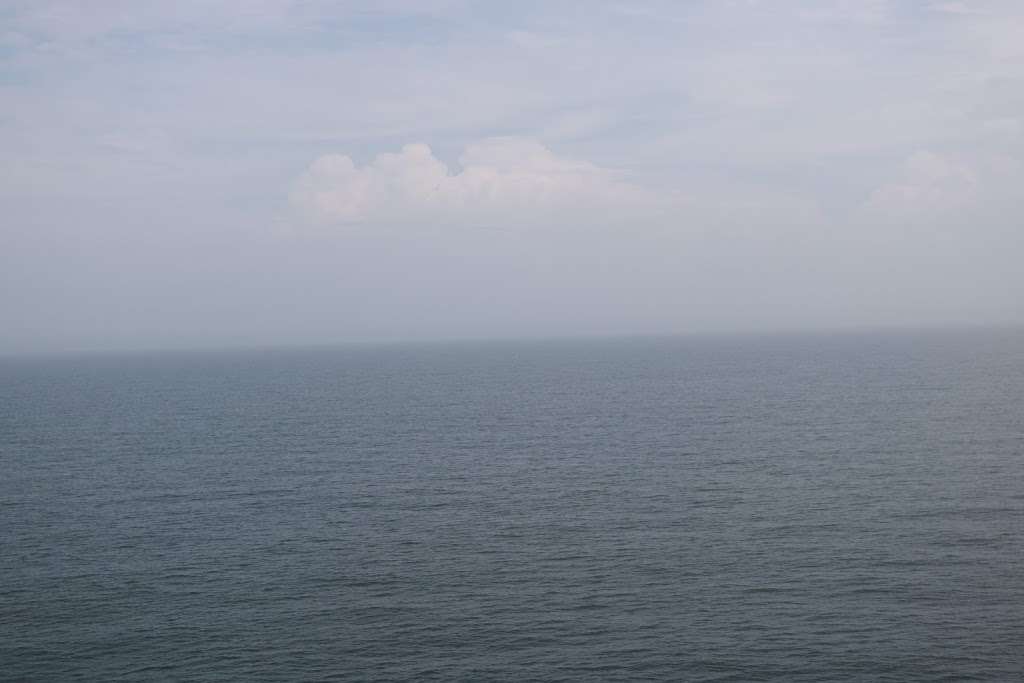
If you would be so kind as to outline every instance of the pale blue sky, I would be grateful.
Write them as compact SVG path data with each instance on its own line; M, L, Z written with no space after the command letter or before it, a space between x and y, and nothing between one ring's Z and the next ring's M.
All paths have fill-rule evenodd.
M1011 1L907 2L876 0L665 2L55 2L0 2L0 268L0 350L164 347L449 337L696 332L885 325L1024 322L1020 185L1024 160L1024 5Z

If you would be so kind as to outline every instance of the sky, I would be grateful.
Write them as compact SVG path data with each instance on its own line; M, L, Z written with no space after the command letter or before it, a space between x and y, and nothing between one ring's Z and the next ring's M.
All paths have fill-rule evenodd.
M1024 4L1015 0L765 0L472 2L459 0L296 1L0 0L0 352L211 347L463 338L722 333L885 326L1022 324L1024 317Z

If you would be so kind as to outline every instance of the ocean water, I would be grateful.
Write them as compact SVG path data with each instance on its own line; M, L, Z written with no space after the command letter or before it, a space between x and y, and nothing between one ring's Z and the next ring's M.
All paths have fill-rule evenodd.
M0 677L6 680L450 680L623 681L1020 680L1024 673L1024 332L962 331L730 338L481 343L301 350L9 358L0 363Z

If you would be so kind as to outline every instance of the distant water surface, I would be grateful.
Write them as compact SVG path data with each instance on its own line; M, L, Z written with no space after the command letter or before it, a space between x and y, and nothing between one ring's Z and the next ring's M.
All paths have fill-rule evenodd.
M0 676L9 680L518 680L563 681L621 680L1019 680L1024 673L1024 334L1012 330L720 339L617 340L462 344L254 352L182 353L7 359L0 364Z

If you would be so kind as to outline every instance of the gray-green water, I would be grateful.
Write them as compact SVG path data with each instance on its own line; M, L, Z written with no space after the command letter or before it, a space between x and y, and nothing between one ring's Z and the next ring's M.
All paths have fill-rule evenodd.
M1011 680L1024 673L1024 333L981 331L754 338L459 344L325 350L59 357L0 360L0 677L11 680L233 679L238 680Z

